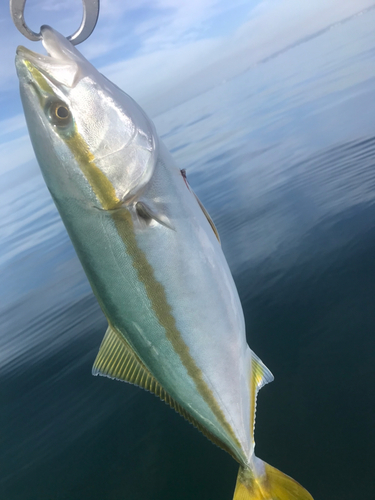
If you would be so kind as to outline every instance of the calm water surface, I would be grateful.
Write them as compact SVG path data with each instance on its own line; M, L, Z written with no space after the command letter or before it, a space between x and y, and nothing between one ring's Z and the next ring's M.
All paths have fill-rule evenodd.
M375 327L375 11L371 10L304 41L207 92L155 118L156 127L217 224L224 249L235 278L244 307L250 345L274 373L275 382L261 391L258 401L256 433L257 455L301 482L317 500L374 499ZM231 499L237 470L236 463L156 398L130 385L91 376L91 368L107 324L92 294L35 162L1 174L0 218L1 222L0 291L1 334L0 339L0 498L7 500L102 500Z

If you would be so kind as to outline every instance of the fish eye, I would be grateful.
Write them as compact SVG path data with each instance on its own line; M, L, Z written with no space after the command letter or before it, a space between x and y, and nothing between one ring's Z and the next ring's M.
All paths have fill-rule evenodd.
M71 121L71 113L67 105L62 101L55 101L50 104L49 109L49 116L50 120L54 125L59 126L64 126L68 125Z

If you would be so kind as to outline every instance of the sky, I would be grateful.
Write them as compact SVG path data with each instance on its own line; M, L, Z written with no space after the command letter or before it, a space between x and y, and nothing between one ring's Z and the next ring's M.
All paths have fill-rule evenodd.
M375 5L374 0L242 0L157 0L102 0L98 24L92 36L78 48L99 70L142 105L150 115L154 116L244 71L268 57L347 18ZM0 46L1 77L0 84L0 174L34 158L28 137L18 92L18 83L14 65L15 50L18 45L24 45L35 51L45 52L40 42L30 42L19 33L12 23L7 0L0 2L0 24L4 41ZM82 9L80 0L27 0L25 14L26 23L36 32L42 24L48 24L67 36L73 33L80 24Z

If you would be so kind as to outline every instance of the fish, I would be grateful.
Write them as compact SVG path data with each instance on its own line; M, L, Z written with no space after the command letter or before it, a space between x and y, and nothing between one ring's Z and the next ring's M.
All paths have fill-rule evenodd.
M31 141L43 176L99 304L109 324L93 365L92 373L136 385L154 394L178 412L214 443L229 453L240 465L233 500L312 500L311 496L299 483L255 456L254 426L257 394L261 387L273 380L273 375L247 344L244 317L238 293L221 247L217 230L209 214L191 188L184 170L180 170L158 135L153 122L136 102L98 71L66 38L49 26L42 26L41 33L46 56L20 46L17 50L16 62L21 98Z

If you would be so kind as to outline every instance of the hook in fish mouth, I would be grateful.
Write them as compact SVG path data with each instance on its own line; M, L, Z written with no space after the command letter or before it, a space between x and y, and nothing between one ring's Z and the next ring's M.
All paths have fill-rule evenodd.
M87 39L91 34L96 26L99 14L100 6L99 0L82 0L83 10L82 22L77 31L66 38L74 45L81 43ZM24 17L24 12L26 0L10 0L10 11L12 19L17 29L27 38L33 41L38 41L43 38L42 27L40 32L36 33L29 28Z
M88 62L69 41L62 35L49 26L41 26L42 41L43 45L47 52L47 55L37 53L23 46L18 47L16 53L16 66L18 68L27 62L41 73L49 80L55 83L57 86L62 85L72 88L85 76L93 72L93 68Z
M46 80L50 82L54 82L57 85L63 85L72 88L77 82L77 76L79 72L78 64L74 62L64 62L57 60L49 55L45 55L34 52L23 46L18 46L16 53L16 67L18 69L25 65L29 71L36 70L43 75Z

